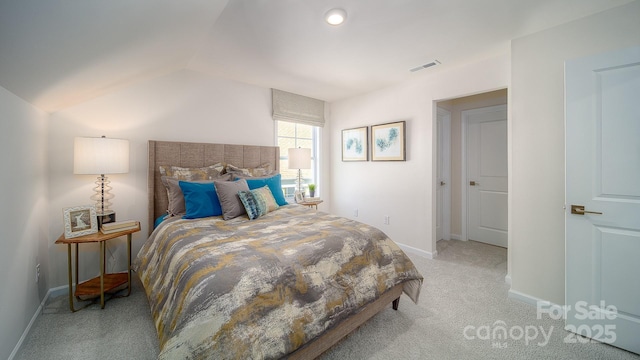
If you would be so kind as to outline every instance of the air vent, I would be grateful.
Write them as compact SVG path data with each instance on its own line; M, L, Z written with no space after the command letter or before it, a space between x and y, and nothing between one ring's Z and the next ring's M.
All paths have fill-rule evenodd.
M440 64L441 63L437 60L434 60L426 64L415 67L409 70L410 72L414 72L427 68Z

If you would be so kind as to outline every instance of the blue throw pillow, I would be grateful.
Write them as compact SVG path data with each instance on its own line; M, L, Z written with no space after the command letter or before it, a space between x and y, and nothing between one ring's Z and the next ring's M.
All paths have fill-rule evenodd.
M155 219L154 225L154 229L158 227L169 215L165 215L167 214L163 215L162 215Z
M247 182L249 189L251 190L263 187L268 186L272 193L276 201L279 206L287 205L288 204L283 193L281 185L281 174L278 174L270 177L260 178L244 178Z
M194 219L213 216L218 216L222 215L222 209L213 183L199 183L183 181L179 181L179 185L184 195L186 211L186 214L182 217L185 219Z

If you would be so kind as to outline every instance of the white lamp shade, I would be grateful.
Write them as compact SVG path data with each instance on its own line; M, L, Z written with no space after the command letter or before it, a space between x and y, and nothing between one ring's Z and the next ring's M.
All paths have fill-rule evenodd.
M289 169L311 169L311 149L305 148L288 148L288 165Z
M74 138L74 174L106 174L129 173L129 141L123 139L79 137Z

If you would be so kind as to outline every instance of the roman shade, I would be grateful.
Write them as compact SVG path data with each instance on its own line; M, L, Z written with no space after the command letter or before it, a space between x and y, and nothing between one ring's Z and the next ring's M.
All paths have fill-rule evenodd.
M274 120L300 123L314 126L323 127L325 122L324 115L324 101L312 98L275 89L272 89L272 116Z

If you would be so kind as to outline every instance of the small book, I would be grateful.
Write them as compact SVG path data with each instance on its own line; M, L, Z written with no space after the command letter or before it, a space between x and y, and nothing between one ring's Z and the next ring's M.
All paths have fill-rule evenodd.
M102 226L102 230L104 231L121 230L126 230L128 229L137 227L138 223L137 221L133 220L124 220L126 221L121 221L103 224Z
M104 224L100 231L104 234L109 234L124 231L138 228L138 225L136 221L133 225L129 225L124 227L121 227L113 229L105 229Z

